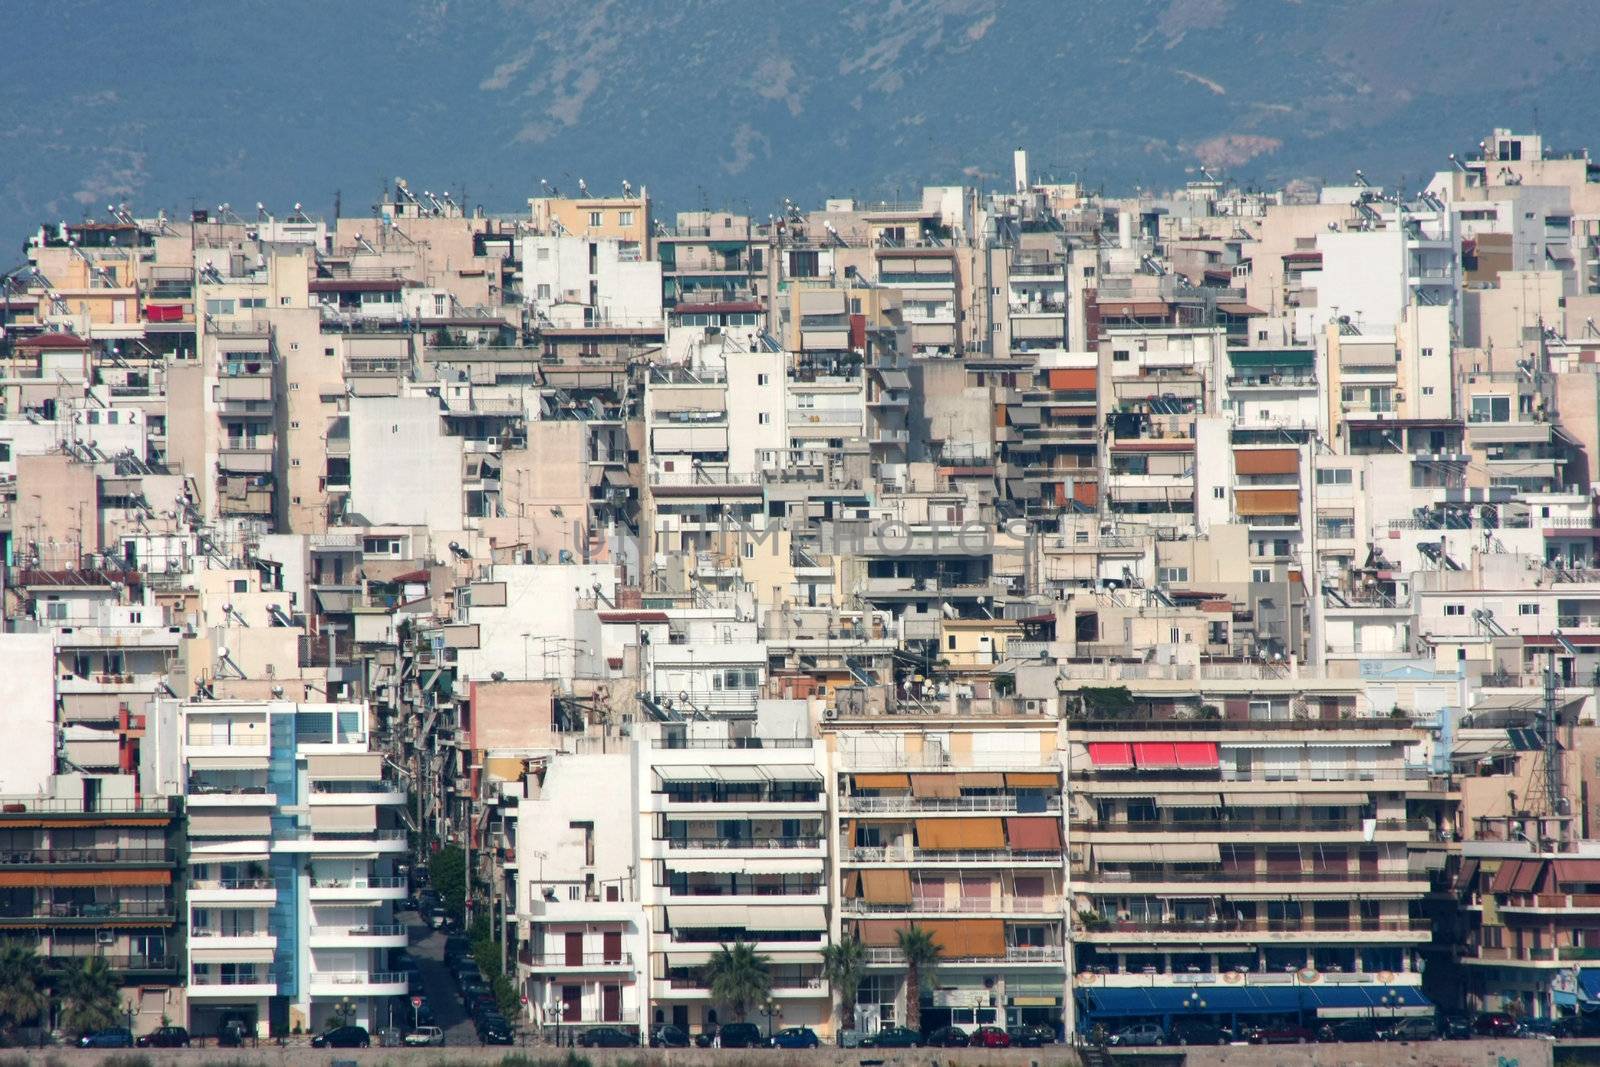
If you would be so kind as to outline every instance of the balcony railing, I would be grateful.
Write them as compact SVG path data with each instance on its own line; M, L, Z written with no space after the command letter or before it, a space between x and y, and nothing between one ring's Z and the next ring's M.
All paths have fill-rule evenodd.
M202 986L246 986L275 984L278 979L275 971L268 969L262 969L251 971L234 971L228 972L214 971L197 971L191 975L189 981L191 985Z
M1279 919L1263 918L1244 920L1211 917L1203 919L1109 920L1099 925L1075 920L1074 928L1087 933L1170 933L1193 934L1226 933L1290 933L1303 932L1326 933L1396 933L1425 932L1432 928L1428 924L1407 919Z
M1110 893L1125 893L1127 883L1187 883L1215 885L1220 893L1234 886L1265 883L1328 882L1352 883L1385 882L1427 882L1427 875L1421 872L1395 871L1302 870L1262 872L1229 868L1206 870L1197 870L1191 867L1163 867L1146 870L1119 870L1074 868L1072 872L1075 889L1093 893L1092 885L1110 883Z
M176 909L174 901L134 901L84 902L38 902L30 908L0 909L0 922L9 919L71 919L110 920L126 918L158 918L176 922Z
M381 924L368 926L313 926L308 929L312 937L387 937L402 936L407 933L407 927L402 924Z
M92 865L97 866L170 864L175 862L176 850L164 848L53 848L49 849L0 849L0 866L19 865Z
M851 913L868 914L1060 914L1063 902L1060 897L1038 898L1019 898L1009 897L998 900L961 899L956 901L938 900L923 900L905 904L893 904L873 902L857 898L844 901L844 910Z
M627 966L633 965L633 957L631 953L587 953L575 955L563 953L545 954L535 954L525 945L519 952L518 959L520 963L532 967L560 968Z
M823 845L823 837L819 835L792 837L707 837L667 838L669 849L678 850L707 849L742 849L746 850L787 849L820 849Z
M668 735L652 739L651 747L657 749L679 750L700 749L810 749L813 745L813 738L780 738L776 739L755 737L693 738Z
M939 961L944 964L955 963L1041 963L1062 962L1064 958L1063 948L1059 946L1007 946L1003 955L959 957L943 956ZM864 949L867 964L904 964L904 957L898 948L868 947Z
M68 954L51 954L44 962L47 969L57 969L81 966L85 960L95 958L103 960L108 967L117 972L145 971L152 972L172 972L177 970L180 962L178 957L138 954L85 954L80 955Z
M369 972L349 971L347 972L312 972L310 978L311 985L347 985L351 986L370 985L407 985L409 981L408 972Z
M1366 826L1362 819L1330 820L1299 819L1295 820L1246 818L1235 820L1170 820L1162 819L1120 822L1100 820L1072 820L1072 830L1077 832L1130 833L1168 833L1223 832L1248 833L1266 836L1283 833L1326 832L1362 832ZM1391 819L1376 819L1376 830L1380 832L1409 831L1431 831L1434 823L1424 819Z
M904 795L874 797L858 796L841 797L840 806L842 811L859 813L902 812L910 813L930 812L1009 812L1018 810L1019 799L1014 796L917 797ZM1036 807L1030 807L1029 814L1037 810L1058 813L1061 809L1060 795L1052 793L1036 799Z
M385 889L406 888L409 882L404 878L340 878L314 877L310 880L310 888L317 889Z
M269 878L246 878L242 879L193 879L190 884L191 890L269 890L275 888L275 881Z
M911 862L947 867L970 863L1020 862L1025 863L1060 862L1061 851L1021 851L1010 849L972 850L939 850L873 847L847 849L844 858L848 863L907 863Z

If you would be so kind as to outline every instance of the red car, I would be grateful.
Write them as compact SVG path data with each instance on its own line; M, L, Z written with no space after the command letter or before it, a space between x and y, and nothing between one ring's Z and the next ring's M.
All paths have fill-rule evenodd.
M1299 1044L1310 1043L1316 1039L1315 1033L1309 1028L1293 1023L1280 1023L1256 1026L1245 1031L1248 1042L1252 1044Z
M1007 1031L997 1026L980 1026L971 1033L968 1047L1007 1048L1011 1046L1011 1039Z

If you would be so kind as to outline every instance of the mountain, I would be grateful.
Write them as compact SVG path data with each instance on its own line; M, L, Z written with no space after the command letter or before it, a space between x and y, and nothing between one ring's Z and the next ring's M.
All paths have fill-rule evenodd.
M1027 145L1037 173L1117 189L1178 184L1200 162L1256 184L1365 170L1375 181L1415 186L1497 125L1539 129L1553 146L1577 147L1595 138L1582 87L1600 83L1600 23L1587 0L1406 0L754 0L679 0L673 4L594 0L390 0L380 3L292 0L129 4L124 0L58 0L5 7L0 58L0 271L19 261L22 240L40 221L103 213L107 201L128 199L139 212L264 201L279 214L296 202L329 214L337 191L347 211L363 213L396 174L420 187L449 188L494 211L518 210L543 177L567 192L581 176L598 192L644 182L665 210L718 206L764 215L788 196L807 205L829 194L891 200L927 183L1009 183L1010 149Z

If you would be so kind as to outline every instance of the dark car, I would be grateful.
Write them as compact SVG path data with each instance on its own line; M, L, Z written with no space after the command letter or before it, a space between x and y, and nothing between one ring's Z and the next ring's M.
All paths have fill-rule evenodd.
M676 1026L668 1024L658 1026L651 1032L649 1041L650 1047L659 1048L686 1048L690 1046L691 1040L687 1032Z
M508 1021L498 1016L485 1016L477 1021L477 1035L481 1045L514 1045L514 1037L512 1029Z
M1425 1015L1402 1017L1383 1021L1381 1028L1381 1039L1388 1041L1429 1041L1437 1039L1440 1035L1436 1021L1433 1017Z
M83 1034L79 1040L79 1047L88 1048L131 1048L135 1046L133 1035L128 1028L110 1028Z
M218 1047L241 1047L249 1030L242 1021L235 1019L224 1020L216 1034L216 1043Z
M922 1047L924 1043L921 1033L905 1027L889 1027L881 1030L862 1043L864 1046L876 1048L905 1048Z
M1046 1046L1055 1043L1055 1033L1051 1028L1036 1024L1028 1025L1009 1026L1006 1031L1013 1047L1034 1048Z
M1553 1037L1564 1038L1595 1037L1600 1036L1600 1013L1591 1013L1582 1012L1578 1014L1564 1017L1556 1021L1552 1026Z
M952 1026L945 1026L934 1030L928 1034L924 1044L928 1047L959 1048L968 1047L970 1039L966 1031L958 1027Z
M452 935L446 938L443 957L447 965L453 965L456 961L470 957L470 944L464 936Z
M819 1039L815 1032L808 1027L797 1026L785 1028L773 1034L771 1041L772 1047L783 1049L814 1049L819 1047Z
M714 1048L719 1030L716 1024L707 1024L694 1038L694 1046L700 1048Z
M634 1035L615 1027L601 1026L582 1031L577 1040L579 1047L602 1048L618 1048L637 1047L638 1041Z
M500 1014L500 1008L498 1000L493 994L486 992L477 992L463 998L463 1005L466 1012L469 1016L474 1018L486 1014Z
M1380 1039L1378 1027L1373 1020L1361 1018L1349 1018L1326 1024L1319 1030L1318 1039L1323 1042L1350 1043L1372 1042Z
M1000 1048L1009 1048L1013 1043L1007 1030L997 1026L985 1025L977 1028L969 1035L969 1047Z
M365 1048L371 1045L370 1034L363 1026L347 1025L334 1028L312 1038L312 1048Z
M1173 1025L1172 1032L1172 1043L1178 1045L1223 1045L1230 1041L1232 1035L1224 1028L1213 1023L1199 1020L1182 1020Z
M1479 1036L1498 1037L1505 1038L1514 1036L1518 1029L1516 1020L1509 1014L1502 1012L1486 1012L1478 1015L1473 1024L1473 1032Z
M1297 1023L1286 1022L1261 1024L1249 1028L1245 1034L1246 1041L1253 1044L1302 1044L1316 1040L1316 1033L1309 1028Z
M767 1047L768 1042L757 1025L749 1023L731 1023L722 1027L717 1036L718 1046L722 1048L756 1048Z
M186 1028L175 1026L162 1026L151 1032L137 1038L136 1045L143 1048L190 1048L190 1036Z

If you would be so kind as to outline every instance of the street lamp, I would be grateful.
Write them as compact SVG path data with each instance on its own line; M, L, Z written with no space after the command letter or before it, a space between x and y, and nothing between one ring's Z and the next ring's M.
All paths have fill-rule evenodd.
M1391 1021L1391 1031L1393 1028L1397 1010L1403 998L1397 989L1391 988L1385 991L1379 999L1380 1004L1389 1008Z
M1192 989L1182 1002L1182 1006L1187 1010L1193 1012L1204 1011L1207 1006L1207 1002L1198 989Z

